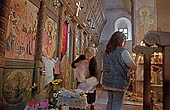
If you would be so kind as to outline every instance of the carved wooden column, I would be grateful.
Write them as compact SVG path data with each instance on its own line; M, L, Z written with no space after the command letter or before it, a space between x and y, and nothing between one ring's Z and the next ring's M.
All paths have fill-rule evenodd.
M70 20L69 19L70 29L69 36L70 34L69 38L70 36L69 41L70 39L69 44L69 61L70 63L73 62L73 22ZM71 66L70 70L71 68L70 77L70 81L71 85L70 83L71 89L73 89L73 83L74 79L73 81L74 75L73 69Z
M62 10L61 15L59 21L60 22L59 25L60 23L59 27L59 31L58 44L58 57L60 61L61 59L62 45L62 43L63 39L62 41L63 37L63 30L64 18L65 14L64 13L66 9L63 7L62 6Z
M79 53L81 56L82 52L82 35L83 29L79 29L79 42L80 40L79 45Z
M87 47L87 33L85 32L83 32L84 36L84 45L83 49L86 49Z
M88 41L88 46L87 47L91 46L90 45L90 42L91 38L90 40L90 35L87 35L88 39L87 37Z
M42 55L42 45L43 41L42 40L43 38L44 26L46 15L46 0L41 0L39 13L38 22L38 31L37 35L36 50L36 59L35 63L36 61L34 76L34 82L38 84L37 91L34 91L33 94L34 98L36 94L36 92L39 92L40 88L40 81L39 83L40 79L40 70L42 67L42 61L41 63Z
M73 31L73 60L75 60L76 56L76 32L77 26L77 22L74 22L73 25L74 26Z
M143 93L143 110L152 110L151 107L152 109L151 100L151 86L150 82L151 78L151 56L154 52L158 52L162 51L162 48L160 47L155 48L153 47L146 47L137 45L133 50L135 53L140 54L144 54L144 78Z
M9 6L10 8L9 4L10 6L9 0L0 0L0 67L4 66L5 62L5 43L7 31L8 20L9 16Z
M151 31L147 33L144 39L145 43L149 45L153 45L155 44L161 47L163 47L163 56L164 54L163 59L163 110L170 110L170 103L169 105L170 99L170 93L169 95L170 91L170 56L169 58L170 50L170 32L163 32Z
M72 46L73 51L72 56L72 60L74 61L76 57L76 36L77 22L75 21L73 21L72 26L73 31L72 29L73 44L73 48ZM76 88L77 85L76 84L75 75L74 77L74 72L72 69L72 77L71 75L73 84L72 87L73 89Z
M73 29L72 31L72 24L71 26L72 23L70 19L69 21L69 27L70 25L69 29L69 33L68 31L69 35L69 61L72 62L73 62L73 58L72 60L73 54L72 55L73 52L73 48L72 50L73 44L73 38L72 33Z
M132 43L133 47L136 43L135 32L136 32L135 25L135 11L134 13L135 7L135 0L131 0L131 16L132 30L132 40L133 38Z
M37 60L41 60L42 56L42 42L44 30L44 26L46 15L46 0L41 0L41 3L39 13L39 17L38 30L38 34L37 38L38 36L37 41ZM38 65L40 66L39 63Z
M147 49L142 49L140 48L145 48L147 47L142 47L138 48L136 45L135 49L134 47L135 53L140 52L142 53L140 54L147 54L152 51L153 52L163 52L163 83L163 110L170 110L170 103L169 105L170 99L170 68L169 69L170 61L170 56L169 58L170 50L170 32L163 32L151 31L147 33L144 38L144 41L147 45L152 46L156 44L158 47L156 48L150 47L150 51L145 52L143 51ZM149 89L145 89L145 91L143 91L147 94L144 94L144 110L150 110L150 103L152 102L147 101L150 93ZM150 65L148 65L148 63L143 65L147 66L149 66L144 69L149 69ZM149 86L147 85L151 83L145 83L147 86L145 87L147 87ZM148 62L149 59L146 59L145 62ZM149 70L143 70L145 71L144 74Z
M166 46L166 48L165 46L163 50L164 54L164 57L163 55L164 60L162 61L164 61L163 66L164 64L164 68L163 69L164 71L163 74L164 72L163 77L163 110L170 110L170 46Z
M151 88L150 80L151 78L151 54L144 54L144 77L143 92L143 99L144 97L143 104L143 110L151 110L152 106L151 108L151 92L150 94Z
M5 65L5 43L7 31L7 29L9 14L10 13L9 10L10 4L9 0L0 0L0 108L1 110L2 102L2 92L3 80L2 82L3 78L3 69Z

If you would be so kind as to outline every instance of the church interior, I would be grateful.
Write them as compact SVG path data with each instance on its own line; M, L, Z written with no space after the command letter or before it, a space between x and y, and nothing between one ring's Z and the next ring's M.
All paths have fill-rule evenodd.
M103 56L108 41L113 33L117 31L123 32L126 36L126 43L125 47L130 53L137 66L136 70L131 72L131 83L126 93L123 101L122 110L170 110L170 55L170 12L170 0L0 0L0 110L106 110L107 96L107 92L103 89L101 80L103 70L102 66L103 60ZM75 69L72 68L71 64L79 56L85 53L85 48L91 47L95 49L94 55L97 61L97 78L99 83L96 87L96 98L93 109L91 109L87 103L86 96L80 93L79 95L76 94L77 82ZM59 97L63 93L68 99ZM67 96L71 93L72 97Z

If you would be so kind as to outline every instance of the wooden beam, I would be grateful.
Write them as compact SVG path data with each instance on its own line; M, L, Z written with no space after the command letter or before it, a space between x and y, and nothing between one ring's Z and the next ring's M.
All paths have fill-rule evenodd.
M5 64L5 49L6 43L5 45L6 40L7 28L8 24L9 12L10 14L9 9L9 4L10 6L9 0L1 0L0 3L0 67L3 67Z
M36 94L37 96L40 91L40 69L41 69L43 64L41 60L42 58L42 48L44 28L44 26L46 15L46 0L41 0L39 13L38 22L38 26L37 26L38 28L36 41L36 45L35 60L35 67L33 75L33 82L34 82L38 85L36 89L33 89L33 92L32 97L35 98L36 98Z
M58 47L57 54L59 55L57 55L60 61L61 59L62 46L63 36L63 29L64 19L65 13L64 15L65 9L66 8L62 7L61 18L60 16L59 22L60 26L59 24L59 32L58 43Z
M151 90L151 86L150 88L151 83L150 85L151 75L151 54L145 54L144 57L144 78L143 93L143 110L151 110L151 91L150 93Z
M82 32L83 34L83 29L79 29L79 53L81 56L82 52L82 37L83 39Z
M5 44L7 32L7 30L9 15L10 11L9 10L10 4L9 0L0 0L0 110L2 109L3 103L2 105L3 101L3 92L2 94L3 86L3 76L4 72L5 60L5 49L6 45Z
M165 46L163 50L164 54L164 58L163 56L164 60L163 59L164 63L164 65L163 72L164 70L163 75L163 110L170 110L170 56L169 58L170 52L170 46L166 46L166 48Z
M134 2L135 4L134 0L131 0L131 16L132 30L132 45L134 46L136 44L136 40L135 33L136 32L135 29L135 14L134 16L135 12L134 9L135 11L135 6Z
M46 0L42 0L40 6L39 16L38 31L37 40L36 51L37 49L36 54L36 60L41 60L42 56L42 41L43 43L42 39L43 40L44 26L46 15ZM40 66L38 63L36 66Z

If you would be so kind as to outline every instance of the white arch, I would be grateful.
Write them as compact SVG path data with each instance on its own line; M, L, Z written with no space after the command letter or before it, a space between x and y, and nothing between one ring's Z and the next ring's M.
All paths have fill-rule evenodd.
M124 17L120 17L122 18L118 18L115 22L115 26L114 24L115 30L116 31L118 31L118 28L128 28L128 39L126 40L132 40L132 25L130 20Z

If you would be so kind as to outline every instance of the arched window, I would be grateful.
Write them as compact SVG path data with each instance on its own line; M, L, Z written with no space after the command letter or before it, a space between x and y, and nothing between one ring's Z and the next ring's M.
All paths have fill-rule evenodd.
M124 28L118 28L118 31L123 32L126 36L128 40L128 28L126 27Z
M132 25L130 20L124 17L120 17L122 18L118 18L115 22L115 26L114 24L115 28L115 31L119 31L124 33L127 37L127 40L132 40Z

